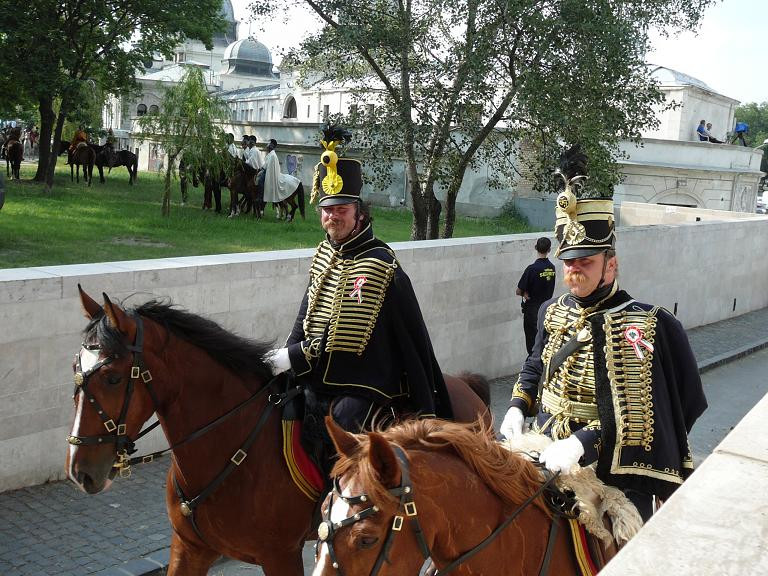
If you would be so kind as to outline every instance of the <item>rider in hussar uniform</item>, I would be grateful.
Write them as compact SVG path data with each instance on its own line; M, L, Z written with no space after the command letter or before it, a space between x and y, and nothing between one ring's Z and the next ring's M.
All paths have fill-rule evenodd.
M306 427L317 421L318 433L326 437L326 449L330 443L321 420L331 408L334 419L347 430L358 431L387 414L409 412L423 417L452 415L445 385L411 282L389 246L374 236L368 209L360 199L363 184L361 162L337 156L337 146L350 137L341 129L327 128L322 143L325 149L316 167L311 202L318 199L326 239L318 246L310 267L309 282L292 331L284 348L273 351L272 360L275 374L292 368L298 385L306 387L307 413Z
M613 203L611 197L596 197L585 188L587 158L575 147L564 154L559 172L566 186L557 198L556 213L557 257L561 259L568 292L540 306L536 342L514 386L511 403L500 430L508 438L522 432L526 416L534 416L533 428L555 439L539 457L550 471L567 473L575 464L596 464L597 475L606 483L622 489L646 521L653 512L653 496L665 499L693 472L693 461L687 437L692 425L707 407L695 359L681 323L664 308L638 302L618 286L618 262L616 257Z

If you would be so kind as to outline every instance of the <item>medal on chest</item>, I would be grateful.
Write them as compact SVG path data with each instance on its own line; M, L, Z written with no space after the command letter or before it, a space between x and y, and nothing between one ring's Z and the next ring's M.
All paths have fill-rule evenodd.
M644 359L644 354L641 347L652 353L654 350L653 345L644 338L645 334L641 329L634 325L630 325L625 329L624 334L625 339L632 347L637 357L640 359Z
M362 303L363 298L362 291L362 286L366 283L367 279L365 275L359 275L355 280L353 285L353 289L350 293L349 296L353 298L357 298L358 303Z

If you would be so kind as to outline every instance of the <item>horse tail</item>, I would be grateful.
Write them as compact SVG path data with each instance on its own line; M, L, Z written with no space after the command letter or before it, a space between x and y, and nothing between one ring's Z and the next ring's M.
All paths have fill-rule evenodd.
M464 371L457 375L458 378L464 381L475 394L482 400L486 407L490 407L491 403L490 388L489 382L485 376L475 373Z
M303 221L305 218L305 206L304 193L303 184L301 181L297 189L299 209Z

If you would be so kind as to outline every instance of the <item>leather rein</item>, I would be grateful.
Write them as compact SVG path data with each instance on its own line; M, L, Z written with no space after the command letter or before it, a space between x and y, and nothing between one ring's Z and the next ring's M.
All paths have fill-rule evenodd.
M399 500L398 513L389 527L385 541L369 576L377 576L384 562L390 563L389 554L396 534L402 531L404 520L408 519L424 560L418 576L425 575L427 568L433 561L431 552L418 519L417 509L413 497L413 486L410 480L409 463L403 450L395 444L391 444L401 467L401 481L400 486L387 490ZM326 544L332 565L339 576L344 576L333 545L333 540L339 530L378 513L380 508L373 505L338 522L332 522L330 517L334 496L350 506L368 502L370 498L365 494L354 496L343 496L339 481L339 477L334 477L328 508L322 511L322 521L318 527L318 546L321 542ZM442 569L434 572L432 576L442 576L449 573L478 553L490 544L536 499L552 486L560 472L552 475L508 517L503 521L484 539L471 549L454 560ZM543 576L548 573L558 526L557 518L552 518L546 549L538 576Z
M143 456L129 457L137 451L134 443L160 424L159 420L144 429L133 440L127 433L126 419L135 384L140 380L146 387L152 400L155 414L160 404L152 385L152 375L145 365L143 357L144 331L143 321L140 315L131 313L136 325L136 336L133 344L126 347L133 354L131 371L122 408L116 421L107 415L100 403L89 389L89 380L97 371L117 360L117 355L113 354L100 360L88 370L83 371L80 354L76 355L75 364L73 400L81 389L88 402L95 408L104 425L107 434L87 436L67 436L68 443L78 446L90 446L115 443L117 461L113 465L121 477L131 476L131 465L150 462L206 434L268 392L267 403L255 427L231 458L223 470L195 498L185 498L174 476L174 481L182 515L189 517L198 535L202 538L193 519L194 511L245 459L251 446L266 423L273 409L287 402L302 392L302 388L294 387L283 393L275 392L274 385L277 378L273 378L253 395L214 420L193 432L182 440L165 449ZM99 346L82 343L82 347L92 351L101 350Z

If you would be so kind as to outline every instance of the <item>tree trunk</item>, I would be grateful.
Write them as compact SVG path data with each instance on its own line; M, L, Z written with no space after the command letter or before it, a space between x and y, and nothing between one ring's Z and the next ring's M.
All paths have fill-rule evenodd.
M46 193L50 194L52 189L56 165L58 159L58 155L52 152L49 156L48 164L46 168L45 179L45 185L44 189ZM58 114L55 118L55 128L53 131L53 138L54 142L58 142L61 137L64 123L68 110L63 101Z
M170 207L171 181L172 163L173 162L169 161L166 170L164 181L164 190L162 206L162 213L161 211L163 217L170 217Z
M463 180L467 165L466 163L460 163L456 168L452 174L445 200L446 207L445 222L442 238L451 238L453 234L456 214L455 207L456 199Z
M407 159L407 165L408 175L413 211L413 218L411 234L411 240L422 240L426 238L428 215L427 207L421 192L421 188L416 167L416 160Z
M456 192L451 197L451 189L446 198L446 208L445 221L442 238L452 238L454 230L455 218L456 214L455 209Z
M41 121L40 126L40 132L38 142L38 161L37 170L33 181L44 183L45 181L46 170L52 153L56 155L58 151L56 144L51 145L55 114L53 107L53 103L51 97L41 97L39 101L38 106Z

